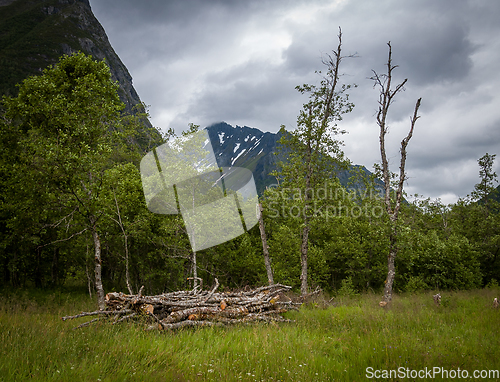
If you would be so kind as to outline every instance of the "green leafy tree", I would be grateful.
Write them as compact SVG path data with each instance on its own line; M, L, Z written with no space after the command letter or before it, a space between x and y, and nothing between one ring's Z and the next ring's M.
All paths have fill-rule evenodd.
M302 214L300 255L301 273L301 295L308 294L308 259L309 237L311 222L314 218L313 208L315 201L313 197L314 190L323 184L324 180L334 176L336 171L348 163L341 148L342 144L336 137L344 132L337 126L337 122L342 120L342 115L351 111L354 106L349 100L347 92L352 86L340 84L340 64L347 57L342 55L342 33L339 28L337 49L323 61L327 69L319 86L305 84L296 88L300 93L309 95L309 101L304 104L297 119L297 127L292 133L287 133L282 125L283 137L280 142L287 154L286 161L279 162L279 170L274 174L279 177L281 187L285 189L294 190L292 196Z
M480 201L486 206L486 211L489 212L490 204L490 199L492 195L496 190L495 188L495 184L497 181L497 174L493 170L494 161L496 156L495 153L493 156L487 153L477 161L480 168L479 175L481 180L480 183L476 184L472 193L471 194L473 200Z
M17 97L4 98L5 115L11 128L19 132L17 145L19 150L19 159L23 166L16 175L20 185L24 180L23 168L27 169L33 181L46 190L63 215L78 214L86 231L90 232L94 245L95 279L99 308L104 309L104 292L101 275L101 240L99 234L99 223L103 214L103 201L101 197L105 170L113 166L114 160L120 157L119 152L125 150L124 137L127 133L126 125L121 120L121 112L124 107L117 94L118 85L112 81L109 69L105 62L96 61L82 53L76 53L70 56L63 56L56 65L44 70L42 75L27 78L19 87L19 93Z
M103 198L105 198L106 214L106 218L119 228L119 236L122 239L123 249L116 252L123 254L120 260L124 262L125 272L125 283L130 294L134 294L130 274L131 248L133 241L136 241L151 216L145 204L140 175L138 168L132 163L123 163L115 166L106 171L104 182Z
M411 292L421 289L470 289L480 287L482 276L477 252L465 237L453 233L448 237L439 237L438 230L418 231L407 228L400 234L400 250L397 261L398 271L398 284L400 289Z
M457 233L467 238L474 247L478 254L480 261L484 284L489 283L493 279L498 279L500 270L500 210L499 203L495 198L495 185L497 176L493 169L495 155L486 154L478 160L480 169L479 173L480 181L468 197L460 200L453 206L450 215L452 229Z

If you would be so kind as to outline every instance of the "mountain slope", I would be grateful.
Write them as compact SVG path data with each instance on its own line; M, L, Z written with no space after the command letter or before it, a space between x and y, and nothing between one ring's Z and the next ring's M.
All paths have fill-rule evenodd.
M120 84L120 98L125 103L127 111L131 111L133 106L141 102L132 84L132 79L128 71L111 46L104 30L93 14L88 0L44 0L40 1L24 0L1 0L0 8L0 94L14 95L18 92L14 86L28 76L40 73L44 68L57 62L58 58L64 54L81 51L99 60L105 59L111 70L112 78Z
M0 0L0 95L17 96L16 84L21 83L26 77L39 74L47 67L56 63L62 55L80 51L92 55L94 59L100 60L104 59L110 68L112 79L119 83L119 97L125 105L125 111L129 113L135 113L134 106L142 103L132 84L132 78L127 69L113 49L103 28L93 14L88 0ZM157 130L153 129L149 121L145 118L142 122L145 128L136 137L137 143L144 149L148 149L152 142L157 142L160 136Z
M266 187L276 183L276 179L268 174L276 168L277 157L273 154L276 152L277 141L281 138L281 134L265 133L255 128L237 126L233 127L225 122L221 122L210 126L206 128L208 132L219 167L228 167L237 166L247 168L253 172L254 178L257 185L257 190L260 195Z
M268 174L277 169L277 162L283 158L276 157L278 142L282 135L280 132L276 133L263 132L258 129L249 127L232 126L224 122L220 122L207 127L207 129L217 161L219 167L225 167L237 166L247 168L253 172L254 177L257 187L257 191L261 196L267 186L276 184L276 179ZM355 170L361 170L367 174L371 174L364 166L353 166L349 171L341 171L338 175L340 182L347 188L349 179L353 174Z

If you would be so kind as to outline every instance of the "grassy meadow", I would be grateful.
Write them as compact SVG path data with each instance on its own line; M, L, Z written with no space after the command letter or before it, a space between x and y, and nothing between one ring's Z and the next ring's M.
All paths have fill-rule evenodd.
M59 317L96 309L96 302L82 292L2 292L0 299L0 381L48 380L52 381L350 381L375 380L417 380L412 372L440 367L451 373L444 380L454 380L453 371L466 370L471 377L474 370L500 370L500 311L492 308L493 297L500 297L498 288L463 292L442 292L442 306L435 306L431 293L395 296L390 308L379 308L379 296L371 293L335 301L333 306L320 299L304 306L298 311L285 314L296 323L258 324L247 326L185 329L175 332L145 331L143 322L114 324L101 323L75 330L75 326L90 319L89 317L63 322ZM375 370L400 370L390 378L375 378ZM468 378L472 380L496 380L492 378ZM434 380L442 380L442 374L437 373Z

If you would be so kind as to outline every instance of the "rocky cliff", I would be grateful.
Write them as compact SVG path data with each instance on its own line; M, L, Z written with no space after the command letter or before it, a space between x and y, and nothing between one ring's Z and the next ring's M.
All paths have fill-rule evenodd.
M88 0L0 0L0 95L15 95L17 90L15 85L28 76L39 73L48 66L57 62L58 58L64 54L81 51L99 60L105 59L111 70L113 80L118 81L120 88L119 93L121 100L125 103L127 112L131 112L136 104L140 104L140 99L132 84L132 78L127 69L113 49L103 28L93 14ZM146 125L150 127L149 122L145 121Z

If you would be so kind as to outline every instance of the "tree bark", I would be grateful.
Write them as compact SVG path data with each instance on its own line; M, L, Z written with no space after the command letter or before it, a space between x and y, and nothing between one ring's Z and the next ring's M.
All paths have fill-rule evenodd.
M305 296L308 292L308 236L310 227L309 226L309 220L307 214L308 213L304 213L304 226L302 235L301 254L301 274L300 278L301 282L301 295ZM307 153L306 157L307 165L307 170L305 184L304 207L304 211L307 211L309 200L309 195L308 191L311 185L312 169L311 157L312 155L311 141L307 141ZM310 112L311 115L311 109Z
M259 226L260 232L263 248L263 252L265 264L268 280L269 285L273 285L274 283L273 275L271 265L269 253L269 248L267 244L267 238L264 225L263 216L263 208L261 203L259 203Z
M196 288L198 284L197 265L196 244L196 236L193 232L192 238L193 237L191 260L192 265L192 269L193 287ZM195 190L193 187L192 198L192 209L194 210L196 205L195 202Z
M303 229L301 252L301 274L300 278L301 282L301 295L304 296L308 293L308 280L307 282L308 274L308 240L309 228L307 220Z
M95 275L95 282L98 306L100 310L104 310L106 308L105 301L105 295L102 282L101 270L102 266L101 253L101 244L100 239L95 224L95 220L92 216L91 221L91 229L94 243L94 247Z
M297 310L301 303L295 302L284 296L284 292L289 291L292 287L279 284L267 286L244 292L216 292L219 280L215 279L216 284L210 292L196 288L190 291L179 291L153 296L142 296L142 287L138 295L128 295L116 292L107 293L105 300L107 309L90 312L84 312L71 316L62 317L62 321L92 316L98 316L98 318L79 325L75 328L87 326L99 319L111 321L114 325L136 316L149 316L154 328L159 329L173 329L185 326L206 325L218 324L223 325L252 322L253 321L276 322L291 322L279 315L290 310Z
M196 287L198 284L197 265L197 258L196 253L193 249L191 257L192 267L192 276L194 280L193 282L193 286Z
M392 294L393 286L395 275L395 260L397 253L397 240L396 235L397 233L395 228L391 233L390 240L390 245L388 259L388 266L387 264L388 270L387 277L385 282L384 291L383 301L389 303L392 299Z
M384 200L386 211L389 217L391 226L389 254L388 255L388 271L385 283L383 300L386 304L392 300L392 290L395 274L395 267L394 262L398 251L397 244L397 235L396 226L402 199L404 182L407 179L405 171L406 158L407 154L406 149L414 130L415 123L419 117L417 114L421 103L421 99L417 100L411 122L411 126L407 135L401 142L401 150L400 169L394 204L393 206L391 199L391 174L388 161L386 154L385 139L388 129L386 121L389 109L397 93L403 90L406 83L407 79L395 87L395 90L391 89L392 77L392 72L397 66L392 64L392 48L390 42L388 43L389 51L387 66L387 74L379 75L374 71L374 75L371 79L380 87L379 108L377 115L377 123L380 128L380 133L379 138L385 196L384 194Z

